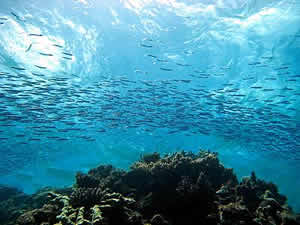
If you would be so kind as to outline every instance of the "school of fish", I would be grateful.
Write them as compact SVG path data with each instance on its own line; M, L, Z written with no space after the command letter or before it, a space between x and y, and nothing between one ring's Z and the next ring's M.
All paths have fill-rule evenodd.
M245 144L263 151L282 153L289 158L300 159L300 119L299 115L300 93L300 73L296 73L294 68L298 66L288 62L278 64L272 56L266 56L248 63L249 73L236 82L225 82L213 88L206 86L206 82L223 76L232 68L224 66L213 65L206 68L200 68L192 63L183 63L156 55L152 50L159 41L148 38L137 43L137 47L146 51L145 58L152 62L153 66L161 71L161 78L154 80L148 79L152 72L139 69L131 72L136 74L137 79L129 79L126 75L116 76L101 74L99 81L84 86L72 81L82 75L67 72L53 75L47 67L39 64L25 65L21 64L11 65L2 64L0 74L0 144L2 151L6 151L6 146L28 146L34 143L43 143L47 142L60 143L67 143L77 139L88 142L96 142L101 135L109 135L115 131L124 132L133 129L146 133L154 133L158 130L162 130L168 135L183 133L189 136L193 135L216 136L221 137L226 140ZM57 43L52 45L60 51L59 55L49 52L36 52L42 57L54 57L72 63L73 51ZM0 25L4 27L8 20L14 20L18 22L27 22L12 11L10 16L0 17ZM165 79L163 74L176 73L178 69L187 71L181 79ZM260 70L269 75L258 85L258 74ZM41 38L44 34L34 33L23 34L31 38ZM32 42L24 51L28 53L35 50ZM276 84L280 81L282 85L278 88ZM300 35L296 35L295 39L300 39Z

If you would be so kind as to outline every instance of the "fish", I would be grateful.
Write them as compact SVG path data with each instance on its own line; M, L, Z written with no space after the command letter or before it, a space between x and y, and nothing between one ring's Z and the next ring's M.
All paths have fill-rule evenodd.
M260 62L255 62L251 63L248 63L248 65L253 66L254 65L258 65L262 63Z
M32 141L41 141L41 139L39 138L30 138L27 140Z
M48 68L44 66L34 65L36 67L40 69L46 69Z
M53 54L49 53L45 53L39 52L40 55L47 56L53 56Z
M265 56L260 58L265 59L269 59L269 60L274 58L271 56Z
M30 33L29 36L38 37L42 37L43 35L42 34L38 34Z
M14 67L14 66L10 68L18 70L23 71L27 69L20 67Z
M285 70L289 68L288 66L284 66L284 67L275 68L275 70L278 70L276 71L281 70Z
M247 95L241 94L233 94L235 95L231 95L229 96L236 97L245 97Z
M192 65L188 64L177 63L175 64L183 67L188 67Z
M300 75L291 75L293 76L289 76L292 78L300 78Z
M280 101L282 102L277 102L277 104L291 104L291 102L287 101Z
M21 21L23 21L20 17L13 12L10 13L18 20Z
M71 53L63 52L63 54L69 56L73 56L73 54Z
M152 45L140 44L141 47L150 48L154 47Z
M277 80L277 78L269 77L271 78L266 78L263 80Z
M62 45L54 44L52 45L59 48L63 48L63 46Z
M61 141L69 141L71 139L67 138L59 138L56 140Z
M294 89L286 87L281 89L283 91L293 91Z
M153 58L157 58L157 56L150 54L149 54L146 56Z
M168 62L168 60L162 59L157 58L157 61L160 62Z
M66 57L61 57L64 59L68 60L72 60L72 58Z
M32 72L32 75L44 77L42 76L46 76L44 74L36 73Z
M103 128L101 129L97 129L96 132L101 133L105 132L107 131Z
M243 78L243 80L251 80L256 78L254 77L246 77L248 78Z
M29 52L30 51L32 47L32 42L28 47L25 52Z
M167 68L162 68L161 66L160 70L166 71L170 71L168 72L173 71L173 69Z

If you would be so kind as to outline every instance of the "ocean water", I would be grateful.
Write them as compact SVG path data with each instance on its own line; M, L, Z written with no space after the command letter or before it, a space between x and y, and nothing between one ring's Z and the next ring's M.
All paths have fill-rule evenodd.
M137 0L115 0L107 1L85 0L44 1L30 0L1 0L0 5L0 183L17 187L27 193L32 193L45 186L65 187L72 185L76 171L85 172L99 164L109 163L121 168L126 168L143 154L156 151L164 154L184 149L197 152L200 148L218 152L225 166L233 168L239 177L246 176L255 171L258 177L274 182L289 199L289 203L296 211L300 211L300 110L300 2L296 0Z

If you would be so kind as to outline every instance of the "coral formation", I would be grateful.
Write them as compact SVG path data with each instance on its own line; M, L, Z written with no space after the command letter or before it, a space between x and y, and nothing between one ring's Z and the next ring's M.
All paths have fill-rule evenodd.
M5 198L2 196L3 201L0 201L0 224L11 225L16 225L16 219L20 216L26 212L36 209L42 208L46 204L47 204L49 199L48 195L54 191L57 193L59 193L67 195L71 194L70 189L64 189L44 188L38 191L32 195L27 195L17 189L8 187L3 187L11 194ZM28 213L26 218L24 215L24 219L28 218L29 214ZM5 195L6 192L2 192L1 194ZM36 213L40 213L37 210ZM50 206L49 205L48 210Z
M32 196L27 199L34 200L40 202L34 206L31 202L30 207L19 216L14 224L21 225L48 225L52 224L59 225L177 225L207 224L224 225L230 224L265 225L293 225L299 224L299 216L293 214L292 210L286 205L286 197L280 194L275 184L258 179L254 173L244 179L239 183L232 169L225 168L220 162L216 153L201 151L197 154L180 152L162 157L157 153L142 156L140 160L134 163L128 171L119 170L111 166L100 166L89 171L88 174L78 173L76 177L76 183L72 190L48 191L40 193L47 193L47 198L43 195Z
M114 183L118 181L123 174L125 174L125 171L119 170L110 165L101 165L96 168L92 169L86 174L78 173L76 176L76 187L81 188L89 188L100 187L103 189L106 187L111 187Z
M7 200L14 196L19 195L21 194L22 196L22 192L16 188L12 187L4 186L5 185L0 185L0 202L6 201Z
M0 224L14 225L15 223L14 222L18 216L19 216L27 210L30 209L30 204L31 204L29 196L24 194L24 193L17 189L12 187L2 186L0 188ZM41 205L37 206L40 207Z

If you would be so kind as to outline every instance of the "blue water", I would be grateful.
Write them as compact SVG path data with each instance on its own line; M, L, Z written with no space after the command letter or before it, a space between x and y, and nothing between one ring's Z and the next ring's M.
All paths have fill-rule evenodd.
M228 167L233 167L240 178L255 170L258 177L275 182L282 193L288 196L290 205L300 212L300 163L300 110L300 2L296 0L267 1L263 0L220 0L216 1L200 0L122 0L100 1L93 0L62 1L12 0L0 2L0 182L18 187L29 194L44 186L64 187L72 185L76 171L85 171L102 163L110 163L121 168L126 168L143 153L157 151L165 154L183 149L195 151L201 148L218 152L223 163Z

